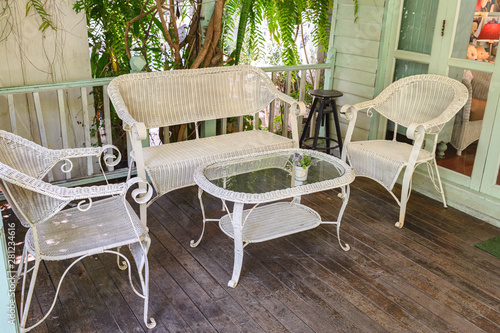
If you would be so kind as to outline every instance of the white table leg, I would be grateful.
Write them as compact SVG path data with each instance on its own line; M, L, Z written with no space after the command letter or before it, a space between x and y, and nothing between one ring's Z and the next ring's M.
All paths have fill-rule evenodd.
M203 190L200 188L198 188L198 197L200 204L200 205L202 212L203 224L203 228L200 236L198 240L197 241L193 240L190 241L190 246L192 247L196 247L200 243L202 239L204 234L206 221L206 217L205 213L204 206L202 199Z
M350 248L350 246L344 242L345 245L343 245L340 239L340 226L342 217L348 202L349 197L350 193L350 189L349 185L346 186L341 188L342 190L342 197L343 203L340 210L337 221L336 225L337 229L337 235L339 244L344 251L348 251Z
M322 221L321 224L335 224L336 226L337 232L337 236L340 247L345 251L349 251L350 250L350 246L346 243L342 244L342 242L340 238L340 228L341 222L345 209L347 205L350 193L350 189L349 185L345 185L347 186L341 187L341 193L338 194L338 197L342 199L343 202L336 222Z
M234 237L234 261L233 272L232 277L228 284L229 287L235 288L238 282L241 271L243 259L243 227L242 223L243 203L235 203L233 208L232 221Z

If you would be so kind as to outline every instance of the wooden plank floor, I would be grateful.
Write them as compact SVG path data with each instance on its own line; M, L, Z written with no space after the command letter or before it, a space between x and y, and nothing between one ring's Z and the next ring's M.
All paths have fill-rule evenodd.
M233 250L232 241L213 223L208 224L204 239L197 248L190 248L189 241L197 238L201 231L201 214L194 187L175 191L156 201L149 209L148 220L152 244L149 254L150 266L150 313L159 324L152 332L441 332L500 332L500 259L474 247L475 243L500 235L500 229L451 208L444 209L440 203L415 193L411 196L406 222L403 230L393 227L398 215L397 206L381 186L372 181L358 178L352 186L351 196L341 228L341 238L352 247L347 253L339 248L334 225L323 225L315 229L275 240L247 246L239 285L234 289L227 286L232 270ZM142 317L142 301L131 290L126 273L117 269L113 255L102 255L85 259L70 271L54 309L49 318L32 332L146 332ZM30 323L41 317L49 307L60 277L70 261L45 263L40 271ZM335 220L341 203L334 190L303 197L303 203L317 210L324 220ZM207 211L215 211L221 208L220 201L206 195ZM8 210L4 210L5 224L16 219ZM17 234L22 244L20 229ZM214 212L211 217L222 215Z

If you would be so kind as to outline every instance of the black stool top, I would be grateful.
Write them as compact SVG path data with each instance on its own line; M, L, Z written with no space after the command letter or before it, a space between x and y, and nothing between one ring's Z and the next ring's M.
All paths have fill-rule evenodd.
M321 98L323 99L328 98L335 98L343 96L343 93L339 91L333 90L313 90L309 91L309 93L311 96Z

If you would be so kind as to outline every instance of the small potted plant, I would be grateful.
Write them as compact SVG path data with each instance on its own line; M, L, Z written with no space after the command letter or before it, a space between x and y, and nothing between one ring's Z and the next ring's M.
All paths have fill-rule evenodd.
M295 153L292 162L294 169L294 175L295 179L299 181L303 181L307 179L308 170L311 165L313 165L317 164L318 160L310 157L305 154L303 155L299 153Z

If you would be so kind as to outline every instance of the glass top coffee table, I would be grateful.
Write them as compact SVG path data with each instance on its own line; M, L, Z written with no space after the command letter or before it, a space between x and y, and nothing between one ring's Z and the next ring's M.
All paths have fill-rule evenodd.
M314 228L321 224L336 224L339 245L347 252L350 248L340 240L340 224L349 196L349 185L355 178L352 168L336 157L317 151L298 149L287 149L254 154L223 160L202 165L195 171L194 178L199 187L198 195L203 215L203 230L199 240L190 242L192 247L196 247L202 240L206 221L218 221L222 231L234 239L234 262L232 278L227 285L234 288L238 283L243 261L243 248L250 243L269 240ZM317 212L299 202L302 195L335 188L341 188L339 196L343 201L337 220L333 222L323 221ZM204 191L222 200L225 209L229 212L226 201L234 202L233 211L218 219L206 219L202 197ZM317 160L316 164L308 168L307 179L297 180L300 170L296 171L292 163L295 153L305 154ZM244 204L253 205L244 209ZM293 200L284 202L288 198Z

